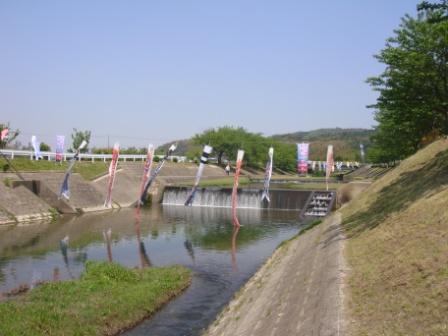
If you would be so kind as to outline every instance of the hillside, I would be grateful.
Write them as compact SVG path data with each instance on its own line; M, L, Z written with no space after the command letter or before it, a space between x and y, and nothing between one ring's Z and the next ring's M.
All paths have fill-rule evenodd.
M359 197L341 209L347 236L346 257L350 271L346 281L348 291L347 304L350 323L348 327L351 335L447 335L448 293L448 213L445 209L448 202L448 140L438 140L401 163L398 167L375 182Z
M370 137L374 130L353 128L354 129L346 128L329 128L327 129L321 129L305 132L299 132L275 135L272 136L273 139L289 143L310 142L310 160L325 160L328 143L334 145L335 160L360 160L359 148L359 144L363 143L366 149L370 146Z
M363 143L366 149L370 144L369 138L374 130L362 129L329 128L331 129L321 129L305 132L298 132L285 134L273 135L272 138L278 141L287 143L310 142L310 160L325 160L328 143L334 145L335 157L338 160L360 160L359 156L359 144ZM191 140L187 139L175 140L157 147L157 151L161 153L165 152L172 143L177 141L178 145L176 152L177 155L186 155L201 152L201 146L194 145Z

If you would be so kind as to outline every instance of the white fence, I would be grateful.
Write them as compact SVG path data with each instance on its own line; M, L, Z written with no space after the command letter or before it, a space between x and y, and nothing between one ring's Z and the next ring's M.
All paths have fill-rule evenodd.
M14 150L2 149L1 152L9 158L13 159L17 157L27 157L31 160L35 159L34 158L34 151L18 150ZM99 161L105 162L112 159L112 154L99 154L79 153L79 160L88 160L92 162ZM118 159L124 162L131 161L129 162L143 161L146 159L146 155L138 154L120 154ZM41 154L43 158L49 161L56 161L56 152L48 152L42 151ZM186 162L186 156L169 156L168 159L172 161L172 160L177 159L178 162ZM63 161L69 160L74 157L74 153L62 153L62 157ZM154 155L160 158L164 158L164 155Z

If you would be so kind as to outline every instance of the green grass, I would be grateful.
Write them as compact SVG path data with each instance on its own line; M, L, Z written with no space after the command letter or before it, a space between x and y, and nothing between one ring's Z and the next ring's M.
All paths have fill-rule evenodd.
M18 298L0 304L0 335L113 335L134 325L143 319L149 317L165 303L188 286L191 280L191 272L180 266L176 266L161 268L149 268L142 270L130 270L116 264L110 263L88 261L86 265L86 270L80 280L47 283Z
M41 160L37 161L24 158L17 158L10 161L15 168L20 172L31 172L54 171L66 171L69 162L57 163L53 161ZM88 180L92 180L98 176L105 174L108 170L109 164L104 162L96 162L78 161L74 168L74 172L79 174ZM7 163L5 159L0 158L0 171L7 172L14 172L14 169Z
M350 324L347 335L448 335L448 321L446 317L448 312L448 246L447 242L448 222L448 213L445 209L448 202L448 158L447 141L441 140L430 145L405 161L371 185L358 197L341 209L343 224L347 234L346 257L350 271L346 280L348 290L347 303Z
M326 184L321 182L292 183L275 184L275 178L271 182L271 186L274 188L286 189L309 190L326 190ZM235 179L231 176L229 177L220 178L214 179L205 179L200 182L200 187L232 187ZM239 186L250 186L252 182L249 177L241 176L239 180ZM339 183L329 183L329 190L336 190L345 184ZM191 181L180 182L175 185L179 186L193 186L193 180ZM296 177L288 179L294 180L297 179Z
M283 189L288 189L307 190L325 190L327 189L327 185L324 183L316 183L310 182L312 183L289 183L278 185ZM329 183L328 185L329 190L336 190L345 184L339 183Z
M214 179L202 179L199 185L201 187L232 187L234 182L234 177L232 176L228 176L230 177L226 177ZM248 177L242 176L239 179L239 184L240 186L247 185L250 183L250 179ZM192 177L191 181L180 182L176 184L179 186L192 186L194 182Z

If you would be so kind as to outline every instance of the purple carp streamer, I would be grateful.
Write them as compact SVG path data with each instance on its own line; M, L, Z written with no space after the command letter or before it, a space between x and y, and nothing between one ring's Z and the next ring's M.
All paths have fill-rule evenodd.
M140 202L140 205L144 204L146 200L148 191L152 183L155 179L159 173L163 166L166 160L176 148L176 144L172 144L163 158L159 163L155 170L152 173L149 179L148 179L138 202Z
M104 206L109 208L112 207L112 191L115 179L115 175L117 167L119 155L119 144L115 143L113 148L112 159L112 160L109 167L109 172L108 187Z
M264 190L261 197L261 201L266 200L269 204L270 200L269 193L270 181L272 176L273 162L273 158L274 148L270 146L268 153L269 158L267 163L265 172L264 189Z
M70 196L69 185L69 178L72 172L74 166L79 156L80 152L87 144L87 143L84 139L76 151L75 155L73 157L70 161L68 168L65 173L59 196L59 200L63 197L67 200L69 200Z
M211 146L206 145L204 147L200 162L196 176L194 185L185 203L185 206L191 206L194 200L195 195L202 175L206 164L207 164L209 156L211 153L213 149Z

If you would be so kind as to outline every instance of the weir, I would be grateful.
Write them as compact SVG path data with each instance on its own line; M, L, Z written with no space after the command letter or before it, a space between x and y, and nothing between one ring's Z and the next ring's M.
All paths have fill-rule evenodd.
M313 191L272 189L270 191L270 203L260 201L263 189L238 189L238 208L253 209L268 209L285 210L302 211L305 207ZM192 206L202 207L231 208L231 198L232 188L208 188L198 188ZM163 205L176 205L183 206L188 196L191 189L190 187L179 187L169 186L165 188L163 196Z

